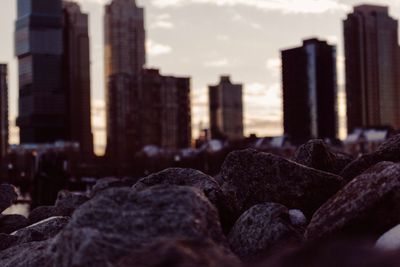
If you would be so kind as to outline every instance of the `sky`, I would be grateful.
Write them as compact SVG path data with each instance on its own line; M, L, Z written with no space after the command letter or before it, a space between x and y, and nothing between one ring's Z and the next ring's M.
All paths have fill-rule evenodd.
M400 0L378 0L371 2L365 2L353 0L136 0L137 5L145 8L147 44L147 67L162 69L161 74L192 77L193 138L197 137L200 128L208 126L208 114L207 85L218 83L220 75L230 75L233 82L244 84L244 104L245 134L255 133L260 136L270 136L283 134L282 121L281 74L280 50L301 45L303 39L317 37L337 46L338 54L338 73L340 116L340 137L345 137L344 72L342 21L355 5L366 3L390 6L390 14L396 18L400 18ZM95 138L96 153L101 154L105 145L104 76L103 43L103 17L104 5L111 0L76 0L90 17L92 96L92 121ZM14 126L17 113L18 84L17 77L17 63L14 54L13 32L16 15L16 0L0 0L0 62L9 64L10 125L11 143L18 143L18 129Z

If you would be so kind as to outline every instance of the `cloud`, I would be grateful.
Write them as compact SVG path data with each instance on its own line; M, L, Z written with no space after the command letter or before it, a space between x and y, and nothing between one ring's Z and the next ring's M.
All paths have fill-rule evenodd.
M270 72L273 77L279 77L281 72L282 62L280 58L271 58L266 61L266 67L269 72Z
M146 43L146 48L148 55L152 56L156 56L168 54L172 52L172 48L170 46L154 42L155 41L149 40Z
M175 27L175 26L173 22L171 22L171 15L169 14L163 13L165 14L161 14L152 19L153 22L151 23L150 28L156 28L167 29L171 29Z
M268 11L280 11L284 13L321 13L345 10L349 10L349 6L340 2L336 0L267 0L154 0L150 3L159 8L171 7L177 7L194 3L199 4L210 4L218 6L246 6Z
M228 65L229 65L229 60L225 58L223 59L222 59L211 61L205 62L204 65L206 67L216 67L214 68L224 67Z

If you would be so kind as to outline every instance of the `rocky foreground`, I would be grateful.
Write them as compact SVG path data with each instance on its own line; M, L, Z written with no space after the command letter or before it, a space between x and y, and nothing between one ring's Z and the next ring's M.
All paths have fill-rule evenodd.
M0 215L0 266L8 267L85 266L189 267L193 266L228 267L261 266L294 267L339 266L343 267L358 266L367 267L400 266L400 135L394 137L384 144L374 153L354 159L347 155L332 151L321 140L313 140L300 147L292 160L252 150L236 151L228 156L219 175L215 179L199 171L188 169L168 169L137 181L108 178L98 181L89 195L76 195L63 190L54 206L39 207L32 211L28 218L18 215ZM0 213L14 202L17 196L12 185L0 185Z

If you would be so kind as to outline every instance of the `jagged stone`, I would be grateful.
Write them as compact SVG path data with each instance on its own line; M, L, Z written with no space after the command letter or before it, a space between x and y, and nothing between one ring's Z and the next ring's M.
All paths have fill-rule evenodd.
M260 258L280 248L285 247L289 244L301 242L302 238L302 231L294 226L291 222L288 209L282 205L274 203L267 203L254 206L243 214L242 215L235 224L228 237L229 244L233 252L242 260L247 262L249 261L254 262Z
M41 241L39 242L34 242L26 243L11 247L7 249L0 252L0 266L5 267L50 267L57 266L53 264L53 258L51 253L48 249L48 241Z
M132 249L138 250L160 238L176 238L209 239L219 245L224 244L226 240L221 230L217 211L200 190L190 187L165 185L152 187L138 192L128 188L112 188L102 192L78 208L74 213L70 222L57 237L51 248L55 253L55 264L60 267L67 266L109 266L116 263L124 257L131 253Z
M78 194L63 190L58 193L58 196L55 205L56 208L64 210L65 212L64 214L68 213L69 210L69 215L71 215L76 208L77 208L84 203L89 199L88 197L82 194Z
M28 224L34 224L52 217L65 216L70 216L71 214L71 210L72 209L53 206L40 206L42 207L38 207L31 211L31 212L28 217L30 223Z
M224 184L222 187L225 197L235 208L238 215L255 205L267 202L273 202L282 204L291 209L301 209L307 216L311 216L321 205L338 191L344 184L343 179L339 176L310 168L271 154L259 152L252 150L235 151L229 154L222 167L221 174L224 180Z
M25 217L21 215L0 215L0 233L4 233L9 234L17 230L25 227L29 225L29 220Z
M67 224L69 221L69 217L52 217L42 221L29 226L11 234L20 238L19 243L23 243L35 241L40 241L48 239L53 237L59 233Z
M0 251L7 249L17 244L18 238L19 237L13 236L8 234L0 233Z
M321 140L310 140L305 144L299 147L295 153L293 160L298 163L315 169L332 173L335 171L336 159L335 154L331 152L330 148Z
M377 237L394 226L400 223L400 164L396 164L389 162L380 162L365 172L354 179L333 197L322 206L313 216L306 232L307 239L313 239L326 238L330 236L347 235L365 235L373 237Z
M7 184L1 184L0 187L0 213L1 213L9 207L16 201L18 196L17 194L14 186Z

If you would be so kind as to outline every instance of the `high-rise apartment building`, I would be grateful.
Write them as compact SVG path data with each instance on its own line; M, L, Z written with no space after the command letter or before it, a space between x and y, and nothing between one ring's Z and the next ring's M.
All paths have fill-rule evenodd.
M229 76L222 76L218 85L213 86L209 86L209 102L210 124L211 134L212 138L219 139L237 140L243 138L243 103L242 94L243 86L240 84L233 84L231 81Z
M140 100L141 94L142 74L145 63L145 39L144 16L143 8L138 8L134 0L114 0L106 6L105 15L105 49L106 81L107 87L106 91L107 125L107 154L117 162L129 161L133 154L141 148Z
M9 134L8 101L8 69L6 64L0 64L0 163L2 163L7 154L8 150L9 142Z
M68 137L69 141L76 142L80 144L81 153L86 157L91 157L93 154L93 137L91 127L91 103L90 80L90 51L89 44L88 15L81 12L79 5L77 3L64 1L63 6L64 15L63 34L64 51L63 52L63 84L65 87L67 102L67 121Z
M388 7L369 5L355 6L353 13L349 14L347 18L344 22L344 26L346 78L347 110L348 131L351 132L358 127L392 126L396 129L400 129L400 99L399 66L398 22L389 15Z
M284 128L285 134L291 137L294 142L301 143L311 138L336 138L338 130L337 101L336 51L336 47L328 44L327 42L316 39L310 39L303 42L303 46L282 51L282 71L283 93Z
M62 85L62 55L63 51L62 20L62 0L18 0L18 11L16 24L15 43L15 50L18 58L19 78L19 115L17 120L17 124L20 129L20 143L38 143L53 142L59 140L65 140L67 137L66 123L67 119L66 114L66 96L65 91Z

